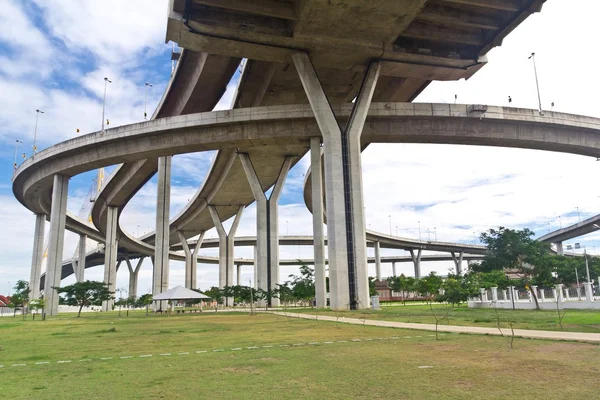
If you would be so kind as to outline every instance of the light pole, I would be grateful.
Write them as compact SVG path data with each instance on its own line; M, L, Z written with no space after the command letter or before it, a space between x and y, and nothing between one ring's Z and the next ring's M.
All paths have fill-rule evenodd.
M33 151L32 155L35 155L37 152L36 142L37 136L37 130L39 114L41 113L43 114L44 112L38 109L36 109L36 119L34 131L33 146Z
M428 242L431 242L430 231L429 227L428 229L427 227Z
M434 240L437 241L437 229L438 228L434 227Z
M147 118L147 114L146 110L147 100L148 87L152 87L153 85L147 82L145 82L145 90L144 107L144 117L145 121Z
M16 139L15 147L14 164L13 173L13 178L16 171L17 167L17 160L18 146L24 142L20 141L22 140Z
M576 207L576 209L578 216L578 221L581 222L580 216L579 207Z
M286 236L289 236L289 224L288 222L290 221L286 220Z
M396 230L396 237L398 237L398 228L397 224L395 228Z
M8 281L9 286L8 293L8 297L10 297L11 293L11 283L12 282Z
M528 59L532 59L533 61L534 71L536 82L537 91L539 106L539 111L540 115L544 115L543 114L541 99L539 85L537 71L535 59L535 54L536 53L532 52Z
M388 215L389 221L389 233L391 237L392 235L392 230L391 215Z
M104 77L105 84L104 91L103 101L102 116L102 127L101 131L104 132L104 128L105 122L104 118L105 116L105 104L107 87L107 83L111 83L113 82L106 77Z
M589 265L586 250L585 246L584 249L584 254L586 270L586 275L587 283L589 283L591 282L590 278Z
M418 221L418 227L419 237L419 241L421 241L421 230L420 221Z

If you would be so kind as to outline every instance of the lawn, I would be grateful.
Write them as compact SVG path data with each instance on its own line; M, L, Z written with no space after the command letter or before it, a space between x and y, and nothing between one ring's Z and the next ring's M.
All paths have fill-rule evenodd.
M342 315L346 317L375 319L388 321L435 324L431 308L427 305L410 305L404 306L400 305L388 306L384 305L381 310L363 310L343 312L333 312L329 310L300 309L290 308L290 312L300 312L313 314L317 312L321 315L337 316ZM544 330L561 330L556 311L537 310L496 310L502 322L502 327L507 327L506 322L510 320L514 322L514 328L521 329ZM438 317L445 315L445 310L450 309L448 314L449 322L443 322L447 325L497 327L496 311L492 309L470 309L466 305L454 308L444 305L434 304L433 309ZM600 333L600 312L596 310L567 310L562 322L564 331L572 331L592 333Z
M516 339L513 351L500 337L448 334L437 341L427 332L349 325L265 315L250 316L245 314L221 313L146 317L143 313L134 313L129 317L118 317L116 312L103 314L65 315L42 322L9 318L0 318L0 390L3 398L68 399L157 399L209 398L214 399L337 399L360 398L380 399L401 398L415 399L432 398L464 399L469 398L535 398L556 399L581 397L594 398L597 394L597 377L600 372L600 345Z

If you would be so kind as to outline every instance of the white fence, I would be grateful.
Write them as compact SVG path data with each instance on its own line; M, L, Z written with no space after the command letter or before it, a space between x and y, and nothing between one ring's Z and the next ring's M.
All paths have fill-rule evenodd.
M534 286L527 290L518 290L513 286L501 291L496 287L489 289L480 289L480 297L469 300L468 306L472 308L490 308L513 309L535 309L536 307L532 291L535 293L540 309L555 309L558 307L562 309L600 309L600 293L598 287L594 288L591 283L584 283L583 287L573 288L565 288L561 283L552 288L539 289L538 287Z

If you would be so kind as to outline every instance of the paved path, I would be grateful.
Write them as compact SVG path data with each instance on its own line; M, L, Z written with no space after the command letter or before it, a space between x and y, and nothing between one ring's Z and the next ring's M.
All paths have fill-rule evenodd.
M552 331L514 329L515 337L535 339L564 340L600 343L600 333L592 333ZM365 320L353 318L340 317L338 321L337 317L319 315L318 320L373 326L386 327L432 331L436 330L435 324L411 323L397 322L377 320ZM444 332L474 334L484 334L500 336L500 332L497 328L466 326L440 325L437 331ZM317 316L309 314L290 313L280 312L272 312L273 314L292 317L316 320ZM502 329L504 335L511 335L510 329Z

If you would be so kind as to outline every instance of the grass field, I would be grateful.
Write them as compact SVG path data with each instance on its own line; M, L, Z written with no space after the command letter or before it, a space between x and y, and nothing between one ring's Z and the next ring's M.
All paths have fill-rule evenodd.
M68 399L184 399L188 398L233 399L337 399L360 398L380 399L401 398L417 399L430 398L533 398L556 399L582 397L593 398L597 395L597 377L600 372L600 345L515 339L515 349L511 350L504 339L496 337L447 334L437 341L427 332L360 326L294 319L269 315L249 316L245 314L223 313L147 317L142 313L134 313L129 317L118 317L116 312L107 314L63 315L44 322L9 318L0 318L0 392L3 398Z
M290 308L289 311L313 314L317 312L321 315L343 315L347 317L375 319L400 322L423 323L436 323L430 307L426 305L411 305L399 306L383 306L381 310L365 310L342 312L333 312L328 310L300 309ZM516 310L497 310L504 327L508 327L505 322L509 320L515 321L514 328L521 329L548 330L561 330L558 323L556 311ZM449 322L443 322L447 325L496 327L496 312L492 309L471 309L465 306L460 306L449 310ZM562 322L564 331L574 331L592 333L600 333L600 312L596 310L568 310ZM450 307L445 305L433 304L434 312L439 316L445 315L444 309Z

